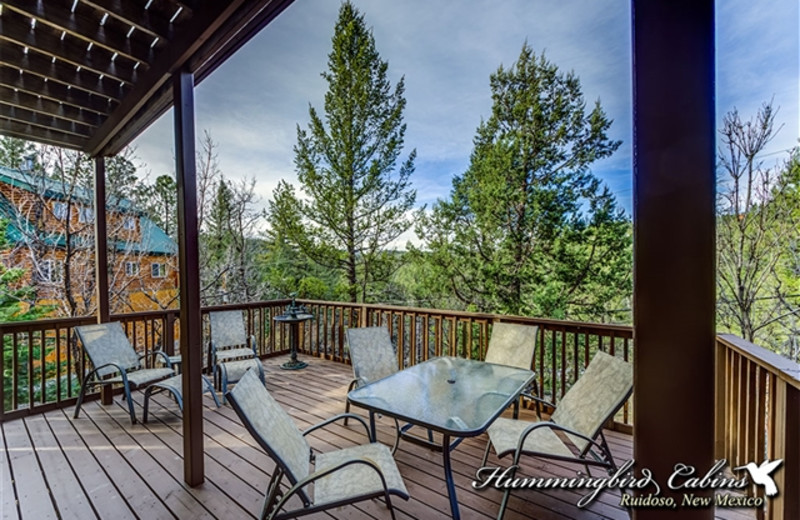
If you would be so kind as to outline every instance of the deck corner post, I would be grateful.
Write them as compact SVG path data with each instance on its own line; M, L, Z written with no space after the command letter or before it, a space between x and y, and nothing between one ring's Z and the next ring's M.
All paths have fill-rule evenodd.
M648 468L660 483L665 483L678 463L694 466L701 475L713 466L715 450L715 164L715 101L714 0L632 0L634 175L634 328L635 332L634 455L637 469ZM632 517L637 520L665 519L675 512L666 509L634 508ZM681 508L681 518L688 520L712 520L715 508ZM662 487L662 495L680 501L682 494ZM698 496L711 496L711 490L696 492Z
M183 393L183 417L184 481L192 487L202 484L204 480L203 421L202 393L202 322L199 286L199 239L197 203L194 112L194 75L185 69L173 73L173 87L177 184L178 197L180 322L180 352L182 357Z
M106 323L110 321L109 285L108 268L108 252L106 198L106 168L105 157L99 155L95 160L94 190L95 222L95 286L98 323ZM112 404L112 388L108 385L104 385L101 389L101 404L106 405Z

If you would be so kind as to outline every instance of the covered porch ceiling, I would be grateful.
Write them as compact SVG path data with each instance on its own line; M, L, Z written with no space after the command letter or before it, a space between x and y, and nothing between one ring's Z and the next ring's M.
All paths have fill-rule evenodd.
M219 1L184 0L1 0L0 5L0 134L82 151L93 156L115 155L174 104L170 75L181 68L194 74L195 84L199 83L288 6L294 0L241 0Z

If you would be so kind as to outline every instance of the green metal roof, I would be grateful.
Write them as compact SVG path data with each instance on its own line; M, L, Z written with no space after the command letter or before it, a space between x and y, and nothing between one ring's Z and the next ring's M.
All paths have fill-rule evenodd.
M142 212L136 209L129 199L120 199L113 204L107 204L107 210L136 215L139 221L140 241L132 243L120 240L108 244L118 251L128 250L132 252L159 255L177 255L177 245L167 234ZM40 193L43 187L45 198L52 200L66 200L60 181L46 177L35 179L31 175L18 170L0 166L0 182L34 193ZM34 233L35 227L33 223L21 216L14 205L5 197L0 194L0 217L8 220L5 232L6 239L13 244L24 242L25 237ZM92 191L76 186L73 191L72 198L89 206L93 206L93 196ZM66 247L64 235L57 234L40 236L49 247ZM94 239L82 236L73 236L73 244L85 247L87 240L93 244Z

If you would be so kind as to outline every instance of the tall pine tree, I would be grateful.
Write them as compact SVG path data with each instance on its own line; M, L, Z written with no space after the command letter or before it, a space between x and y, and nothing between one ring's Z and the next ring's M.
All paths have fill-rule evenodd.
M451 295L464 306L483 311L564 318L591 315L603 308L610 299L630 292L630 226L611 194L588 169L594 161L611 155L621 143L606 136L610 123L598 102L587 112L579 80L573 73L564 73L525 44L516 63L508 68L501 67L490 77L493 105L490 117L478 126L468 171L454 179L450 198L437 203L431 216L423 221L417 231L427 250L421 257L429 261L432 283L439 283L444 296Z
M270 208L270 222L274 230L297 246L304 255L320 265L340 272L345 281L344 293L350 301L368 301L378 298L380 289L397 266L398 256L387 250L388 246L412 225L407 215L415 203L416 193L410 186L409 178L414 169L415 150L398 167L397 163L404 143L403 113L405 106L403 78L393 88L387 76L388 65L378 54L373 36L360 13L348 1L340 9L328 61L328 71L321 73L329 85L324 102L324 121L313 107L308 108L310 121L307 131L298 127L298 140L295 149L295 163L304 199L297 197L291 185L282 182L276 190Z

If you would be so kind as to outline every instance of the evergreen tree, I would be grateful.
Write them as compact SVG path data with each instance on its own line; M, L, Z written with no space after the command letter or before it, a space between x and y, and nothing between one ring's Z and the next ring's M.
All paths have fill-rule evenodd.
M526 43L516 63L508 68L500 67L490 78L493 104L490 117L478 126L468 171L454 179L450 199L437 202L432 214L416 228L428 251L415 253L430 263L429 277L446 294L451 294L467 307L483 311L556 317L598 315L610 298L630 294L631 238L629 223L610 193L590 171L590 164L613 153L621 143L606 136L610 124L598 101L588 113L577 75L562 72L542 55L538 57Z
M36 151L33 143L19 138L0 136L0 166L17 169L23 166L25 158L29 156L35 156Z
M208 216L206 241L207 253L212 264L217 264L224 261L227 252L232 242L231 222L232 214L232 194L225 179L221 179L217 186L215 197Z
M345 295L351 301L374 299L381 285L397 266L397 256L387 252L386 248L412 225L406 214L414 205L416 193L410 186L409 178L414 169L415 150L395 171L403 145L406 126L402 123L405 104L403 78L393 88L387 76L388 63L380 59L373 36L360 13L348 1L340 9L328 61L328 71L321 73L329 85L324 102L324 121L313 107L309 108L310 123L307 130L298 129L295 162L304 199L297 198L292 186L282 182L275 192L270 208L270 221L274 230L284 236L306 256L318 264L340 272L346 282Z

